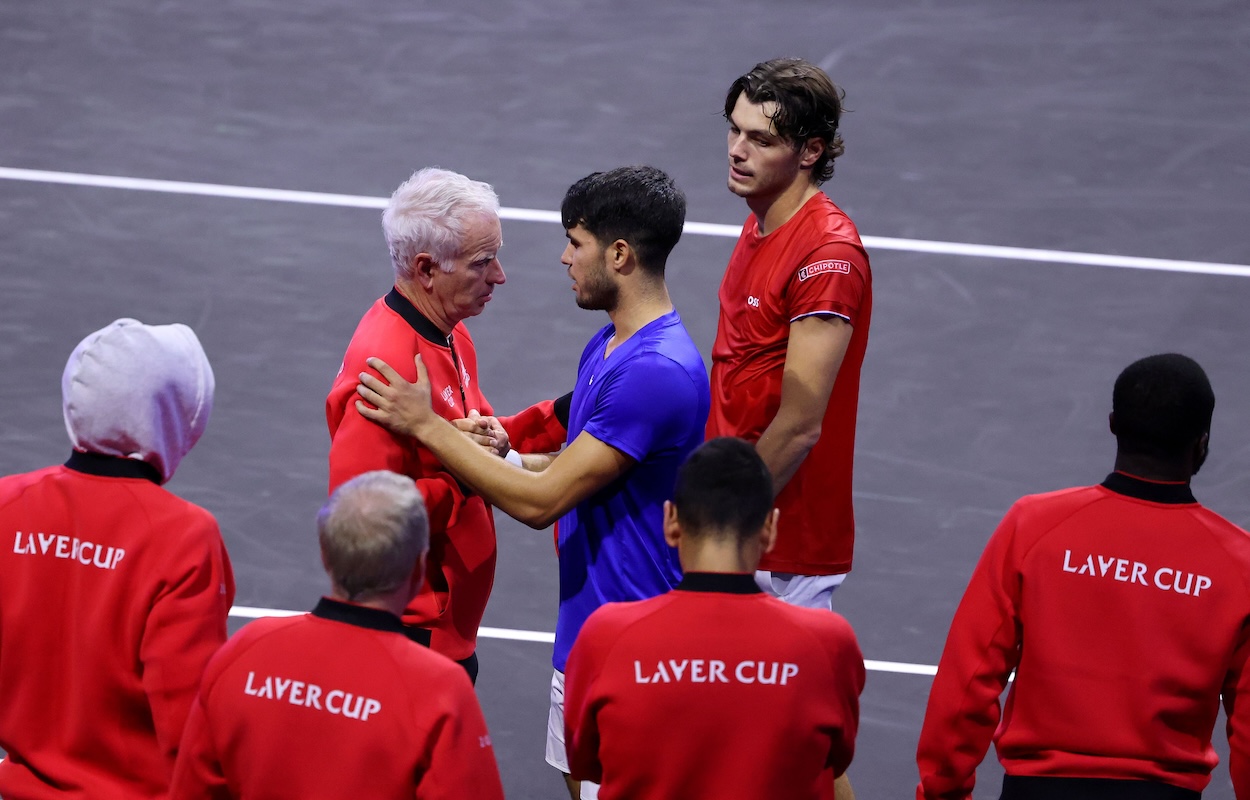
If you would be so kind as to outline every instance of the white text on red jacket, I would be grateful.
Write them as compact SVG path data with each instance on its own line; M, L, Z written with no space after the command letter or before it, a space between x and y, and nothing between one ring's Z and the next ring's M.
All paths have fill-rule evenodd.
M655 683L729 683L733 681L744 684L777 684L784 685L800 671L796 664L785 662L741 661L730 670L725 661L713 659L668 659L655 662L654 670L648 666L645 672L641 661L635 661L635 682L640 684Z
M1094 554L1088 554L1082 562L1079 558L1074 563L1071 549L1065 551L1063 571L1100 578L1110 578L1117 581L1152 586L1158 589L1196 597L1204 590L1212 586L1211 577L1165 566L1153 570L1144 562Z
M265 676L263 683L257 685L254 671L249 673L244 691L247 695L279 701L286 701L293 705L312 708L348 718L364 721L382 709L380 701L337 689L333 689L327 692L319 685L276 676Z
M125 555L125 550L111 546L107 547L95 543L64 535L26 532L16 531L14 553L26 555L41 555L73 561L83 565L92 566L102 569L114 570Z

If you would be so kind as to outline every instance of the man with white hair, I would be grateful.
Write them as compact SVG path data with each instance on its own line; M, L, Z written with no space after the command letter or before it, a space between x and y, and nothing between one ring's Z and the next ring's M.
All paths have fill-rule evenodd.
M212 408L214 376L196 335L184 324L149 326L123 318L86 337L71 354L62 377L64 419L74 450L66 464L0 479L0 530L14 542L0 547L0 745L9 755L0 765L0 796L8 798L165 798L183 728L206 662L226 638L226 620L235 590L230 562L213 515L162 488L205 430Z
M382 219L394 272L394 289L374 303L357 326L325 405L330 436L329 483L331 491L353 476L372 470L389 470L412 478L423 493L430 516L431 543L424 589L405 610L404 622L424 630L428 646L460 663L475 681L477 673L476 636L493 583L496 558L495 528L491 508L481 497L458 484L426 447L411 438L393 433L363 418L355 408L356 386L370 356L397 365L407 379L415 380L414 356L420 354L430 374L438 414L451 421L493 415L478 380L475 348L463 321L482 312L505 277L498 255L503 243L498 198L489 185L446 170L429 168L418 171L394 192ZM551 400L501 421L515 448L528 453L558 450L565 438L565 428L557 419ZM476 426L465 422L463 430L476 430Z
M359 475L339 487L319 512L317 523L322 559L333 589L309 615L258 620L242 630L210 661L186 729L171 792L172 800L200 800L273 796L312 798L345 797L502 800L503 792L487 728L471 685L460 666L410 640L399 616L422 585L429 527L422 497L410 478L382 470Z

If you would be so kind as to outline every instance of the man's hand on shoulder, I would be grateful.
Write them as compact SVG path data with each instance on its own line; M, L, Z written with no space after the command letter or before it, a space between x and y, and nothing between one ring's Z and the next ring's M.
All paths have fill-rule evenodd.
M431 408L431 389L428 374L419 354L414 358L417 374L415 382L408 382L387 363L376 357L367 358L366 363L381 375L382 379L361 371L356 391L360 398L355 403L357 411L364 417L396 433L420 439L422 427L441 419Z

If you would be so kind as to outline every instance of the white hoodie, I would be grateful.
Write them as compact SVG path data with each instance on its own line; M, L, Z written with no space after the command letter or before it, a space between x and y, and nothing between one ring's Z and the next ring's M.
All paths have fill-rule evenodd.
M183 324L149 325L125 317L87 336L72 352L62 376L63 411L67 429L75 450L144 461L156 468L166 483L203 433L211 413L215 383L211 366L194 332Z

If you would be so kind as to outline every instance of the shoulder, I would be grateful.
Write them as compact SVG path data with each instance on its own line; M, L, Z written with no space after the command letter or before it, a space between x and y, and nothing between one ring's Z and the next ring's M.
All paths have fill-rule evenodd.
M1250 577L1250 533L1213 511L1201 505L1196 505L1192 511L1193 518L1207 530L1214 539L1216 539L1233 560L1247 568L1246 573Z
M592 613L579 633L579 637L588 636L588 641L595 641L601 644L615 642L624 633L635 625L672 604L675 594L670 592L655 597L636 601L606 603Z
M65 473L73 474L69 469L61 465L47 467L31 472L17 474L0 477L0 510L9 503L20 498L26 492L44 481Z
M413 340L420 339L404 319L386 304L384 298L378 298L365 313L358 324L349 343L347 350L348 357L357 356L356 360L362 361L369 356L377 356L386 360L387 356L404 353L413 354ZM371 351L362 355L358 355L360 351L366 349Z
M642 339L635 350L625 362L629 363L628 368L623 364L617 369L635 370L640 366L649 370L705 374L705 367L701 354L678 315L674 311L670 318L661 320L659 324L640 332Z
M775 610L778 622L777 628L779 632L789 627L800 629L820 654L819 658L828 658L831 667L840 664L862 664L863 660L857 637L849 621L834 611L798 607L775 601L782 607Z
M1006 516L1023 521L1034 522L1050 519L1061 519L1101 500L1108 499L1108 495L1095 486L1083 486L1021 496L1009 508Z
M227 640L213 655L205 669L203 681L206 691L211 688L224 673L237 663L252 658L262 658L267 645L278 639L282 638L282 634L304 627L307 623L309 615L301 614L290 617L269 617L257 619L247 624Z

